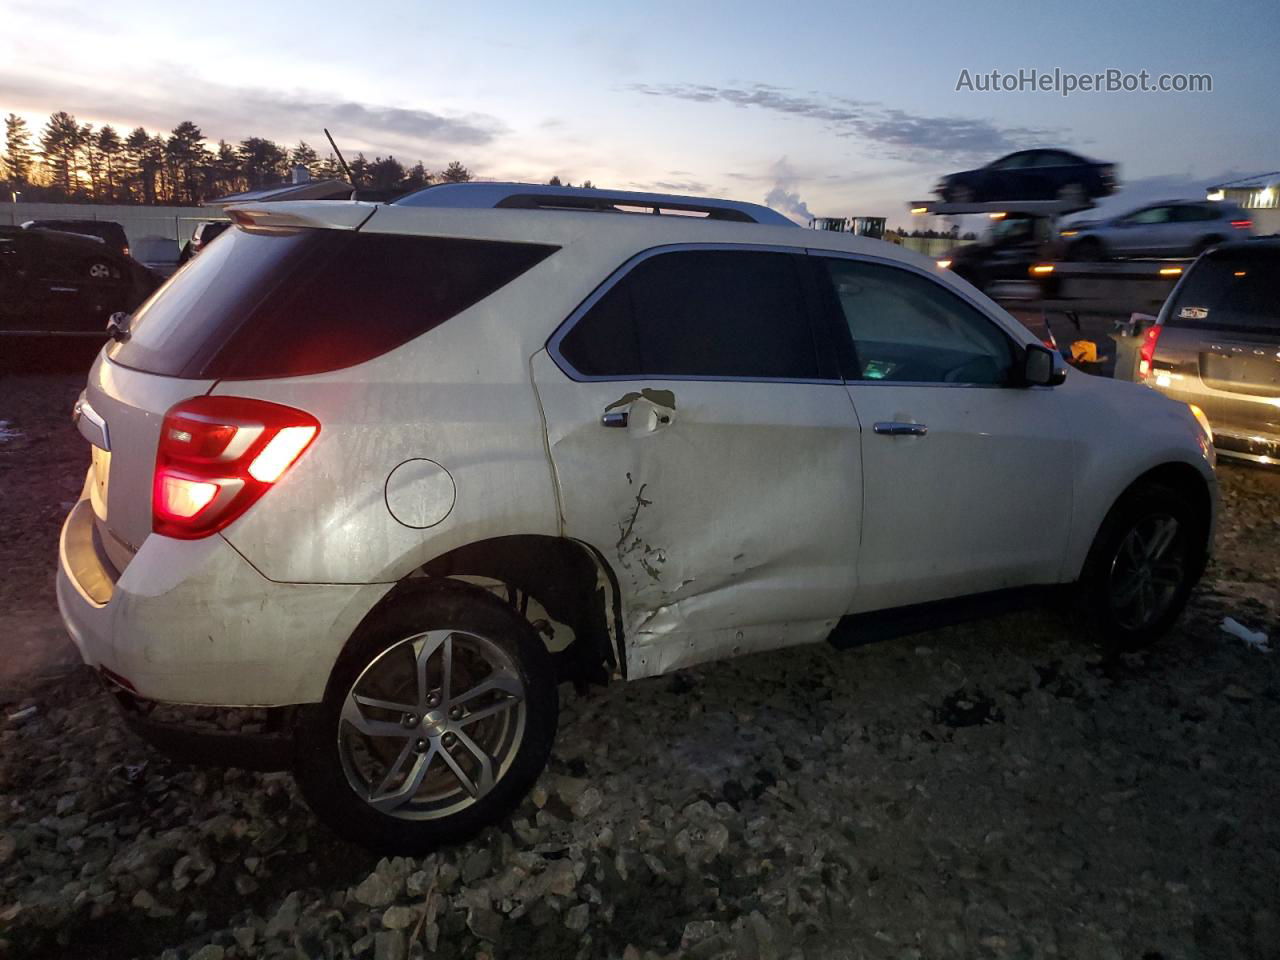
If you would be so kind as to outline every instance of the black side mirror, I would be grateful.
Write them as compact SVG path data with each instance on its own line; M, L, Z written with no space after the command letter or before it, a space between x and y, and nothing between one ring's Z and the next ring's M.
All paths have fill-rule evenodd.
M1066 368L1055 351L1038 344L1026 345L1022 360L1020 381L1022 386L1055 386L1064 382L1066 377Z
M122 342L129 339L128 327L131 320L131 315L120 310L110 315L106 325L107 334L111 339Z

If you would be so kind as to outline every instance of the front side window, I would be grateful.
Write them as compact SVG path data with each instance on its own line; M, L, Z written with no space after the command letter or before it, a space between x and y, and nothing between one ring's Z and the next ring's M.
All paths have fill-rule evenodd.
M854 380L993 385L1007 382L1013 358L1012 342L996 325L975 308L931 278L895 267L861 261L831 258L824 261L853 342L856 369Z
M1167 207L1152 207L1137 212L1126 218L1128 223L1145 225L1166 223L1170 220L1171 208Z
M794 257L785 253L721 250L687 250L656 254L640 262L612 286L565 334L559 344L560 355L580 374L590 377L665 377L803 380L820 379L817 355L806 312L800 276Z

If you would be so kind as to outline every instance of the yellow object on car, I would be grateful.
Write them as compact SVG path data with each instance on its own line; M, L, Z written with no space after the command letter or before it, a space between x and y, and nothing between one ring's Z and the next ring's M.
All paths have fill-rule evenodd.
M1074 361L1078 363L1098 363L1097 346L1094 341L1081 339L1071 343L1071 354Z

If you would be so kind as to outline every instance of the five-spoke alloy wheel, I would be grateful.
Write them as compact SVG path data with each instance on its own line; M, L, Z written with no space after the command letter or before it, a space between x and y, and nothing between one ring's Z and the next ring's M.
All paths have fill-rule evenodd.
M1148 484L1134 488L1119 500L1104 522L1091 549L1081 581L1082 606L1099 638L1116 650L1127 650L1142 646L1161 636L1180 614L1203 568L1207 550L1205 518L1181 492L1160 485Z
M553 666L544 645L521 616L488 591L451 582L407 589L363 624L336 667L324 703L304 711L299 723L296 774L310 806L339 833L364 844L403 853L421 851L461 840L506 815L533 783L544 765L555 733L558 708Z

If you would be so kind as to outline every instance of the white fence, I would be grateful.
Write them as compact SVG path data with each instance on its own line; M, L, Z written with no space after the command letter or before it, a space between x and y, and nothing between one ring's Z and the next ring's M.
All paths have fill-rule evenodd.
M191 237L197 224L204 221L226 219L219 209L196 207L82 204L66 203L20 203L0 204L0 225L18 225L29 220L50 219L76 219L114 221L121 224L127 235L132 255L145 263L166 264L176 263L182 247Z

